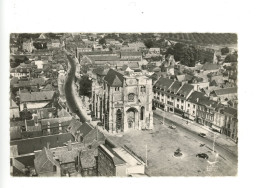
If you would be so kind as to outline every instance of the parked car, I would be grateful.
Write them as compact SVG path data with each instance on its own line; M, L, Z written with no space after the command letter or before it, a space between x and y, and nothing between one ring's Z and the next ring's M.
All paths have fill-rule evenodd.
M176 129L176 126L174 125L170 125L169 128L172 129Z
M204 133L199 133L198 135L204 138L206 137L206 134Z
M195 156L197 157L205 159L208 159L210 157L206 154L204 153L200 153Z

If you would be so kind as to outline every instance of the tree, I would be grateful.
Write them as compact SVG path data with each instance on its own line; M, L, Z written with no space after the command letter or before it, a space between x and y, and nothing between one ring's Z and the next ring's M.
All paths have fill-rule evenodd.
M105 38L101 38L99 41L100 46L101 45L106 44L106 42Z
M229 49L230 48L226 47L221 49L221 54L223 55L227 55L225 54L229 53Z
M150 48L154 46L154 44L152 40L150 39L146 40L145 39L144 43L147 48Z
M91 97L92 85L92 80L86 75L82 76L82 77L80 81L80 87L79 91L80 95L88 96L89 98Z

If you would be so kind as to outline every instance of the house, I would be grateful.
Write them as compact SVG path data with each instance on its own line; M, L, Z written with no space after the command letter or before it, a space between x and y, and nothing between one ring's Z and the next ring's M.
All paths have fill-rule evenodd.
M12 68L10 71L10 75L13 77L17 77L19 79L23 77L30 77L31 71L32 73L32 68L28 68L19 66L15 68Z
M186 116L188 119L195 120L197 115L197 111L198 105L199 100L202 100L205 96L205 94L201 92L195 91L193 92L192 93L189 97L188 97L186 105Z
M24 93L20 93L20 111L21 111L26 108L27 109L38 109L43 108L48 106L46 105L50 105L53 103L55 95L55 92L53 91L41 91L43 92L38 92Z
M42 177L57 176L61 176L61 168L60 164L55 158L53 154L50 150L49 148L44 147L42 151L38 152L35 152L35 155L34 164L37 175Z
M29 40L24 41L22 45L22 49L26 52L30 52L31 53L34 49L33 42L31 39Z
M238 141L238 122L237 113L237 109L230 107L225 107L223 111L223 113L225 116L225 124L223 130L223 134L224 134L236 142Z
M214 116L215 110L217 106L217 102L214 101L209 99L208 97L202 97L198 99L197 106L197 117L196 119L197 123L208 126L208 127L212 128L212 127L214 123Z
M186 112L187 100L188 98L194 90L194 86L189 84L183 84L180 89L179 89L175 95L174 104L174 112L178 115L179 115L187 117L188 115L188 114L184 112Z
M96 161L97 152L96 148L92 148L92 147L90 148L86 148L86 149L81 151L79 156L80 158L81 173L83 177L88 176L97 176L97 159Z
M210 94L210 96L211 96L213 100L218 101L222 103L224 103L226 101L234 99L237 99L237 87L229 87L231 88L226 88L213 90Z
M132 174L144 174L145 172L145 166L144 162L131 152L125 148L119 147L121 148L115 147L111 148L108 144L101 144L98 148L98 162L97 166L98 176L111 176L124 177L129 176Z
M14 119L15 118L19 118L20 116L19 110L19 106L11 99L10 100L10 119L13 118Z
M58 134L67 132L67 127L69 126L72 119L72 117L60 117L58 118L43 119L39 122L41 122L42 131L43 135L45 135Z
M153 106L157 107L163 110L169 109L168 108L173 108L173 104L174 102L169 100L167 93L168 95L167 91L169 91L169 88L174 84L174 80L167 78L160 77L158 81L154 84L153 89L154 97L153 102ZM167 108L166 109L166 102L167 100L167 104L171 106L167 106ZM170 109L167 111L171 111ZM173 110L172 111L173 113Z

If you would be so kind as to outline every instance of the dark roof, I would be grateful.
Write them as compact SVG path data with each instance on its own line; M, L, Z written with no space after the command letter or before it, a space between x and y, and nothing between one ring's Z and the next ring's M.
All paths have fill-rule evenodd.
M205 94L201 92L196 91L192 92L192 94L188 97L187 101L188 100L189 102L196 103L200 100L203 100L205 98Z
M142 53L140 52L128 51L124 52L126 51L120 53L121 57L124 56L142 56Z
M19 139L22 138L21 131L21 127L19 126L14 126L10 127L10 136L11 140L15 139Z
M167 78L160 77L158 81L156 82L154 86L161 88L166 90L170 88L169 87L174 83L174 80Z
M42 101L51 100L53 97L55 92L53 91L41 91L43 92L39 92L25 93L21 93L20 96L20 101L23 102L31 102Z
M54 155L53 154L50 150L45 147L44 147L42 151L38 153L35 157L34 162L35 169L37 173L53 171L52 166L51 168L49 167L47 162L49 161L50 162L54 165L56 166L60 166L60 164L54 159Z
M117 56L91 56L90 59L94 61L120 61L120 58Z
M79 135L80 133L82 137L83 137L89 133L93 128L88 124L87 123L83 123L78 129L77 131L79 131Z
M25 154L32 153L36 150L40 150L44 147L47 146L47 142L51 143L50 144L50 148L51 148L63 146L65 145L63 144L70 140L74 141L72 134L68 133L63 133L65 134L60 134L45 136L38 137L25 139L18 140L12 141L11 140L10 145L17 145L19 155Z
M198 100L197 104L210 107L215 108L219 107L218 106L217 102L209 99L209 98L205 96L206 97L203 97L199 98L199 102Z
M39 119L48 119L53 117L56 112L56 108L52 107L53 108L45 108L39 109L37 110L37 114Z
M234 87L230 88L226 88L215 90L213 91L217 94L215 95L222 95L234 93L237 93L237 87Z
M69 132L75 137L76 133L78 129L82 124L81 122L75 119L72 119L68 127Z
M81 151L80 155L80 159L81 165L83 169L95 167L96 165L96 161L95 156L96 152L94 151L97 149L93 148L95 149L88 149Z
M98 67L100 68L93 69L93 71L92 72L98 75L102 76L106 76L108 72L108 69L104 69L103 67Z
M178 95L182 95L186 98L190 92L194 89L194 86L189 84L185 84L178 90L177 95L180 94Z
M89 56L94 55L108 54L115 54L113 52L109 51L92 51L90 52L81 52L78 54L85 55L91 55Z
M110 69L104 79L106 82L107 80L107 84L110 86L115 87L122 87L123 85L124 79L123 74L120 73L112 69Z
M215 70L220 68L220 66L216 64L207 63L203 65L202 69L205 70Z
M237 109L230 107L225 107L223 111L225 113L229 114L233 116L237 116Z
M103 144L98 147L109 156L113 161L115 165L117 165L126 164L126 163L114 150L107 145L105 143L103 146Z
M169 91L174 92L175 95L180 88L182 84L180 84L182 83L176 80L171 86L168 90L171 90Z

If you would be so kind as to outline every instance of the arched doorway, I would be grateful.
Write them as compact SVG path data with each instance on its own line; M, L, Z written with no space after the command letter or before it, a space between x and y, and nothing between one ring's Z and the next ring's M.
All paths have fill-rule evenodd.
M138 126L138 112L136 108L129 108L126 113L127 115L127 117L128 129L136 128L134 127Z

